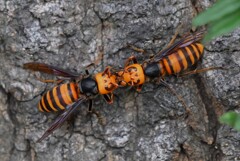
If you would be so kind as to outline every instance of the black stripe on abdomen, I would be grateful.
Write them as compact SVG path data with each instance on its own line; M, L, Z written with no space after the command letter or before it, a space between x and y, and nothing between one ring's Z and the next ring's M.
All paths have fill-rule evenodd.
M59 99L60 103L63 107L66 107L68 105L63 99L62 94L60 90L61 86L57 86L59 87L56 87L57 95Z
M62 110L56 103L56 101L53 94L53 90L52 90L50 91L49 92L50 98L52 102L53 107L57 109L58 111L61 110Z
M196 63L198 59L197 54L194 50L192 46L190 44L187 48L190 50L192 55L193 55L194 59L194 65Z
M75 92L71 90L71 88L70 84L71 83L67 84L68 93L72 102L76 101L75 100L73 96L73 92ZM75 88L74 87L74 89L75 89Z
M175 65L171 63L169 56L168 56L164 59L166 59L171 72L172 73L168 73L169 75L174 74L174 72L173 65Z
M43 98L42 98L46 108L50 111L54 111L50 106L48 101L47 98L47 94L49 91L45 94L44 94Z
M178 49L182 51L187 62L188 67L192 65L192 62L190 58L189 54L186 49L185 47L180 49Z

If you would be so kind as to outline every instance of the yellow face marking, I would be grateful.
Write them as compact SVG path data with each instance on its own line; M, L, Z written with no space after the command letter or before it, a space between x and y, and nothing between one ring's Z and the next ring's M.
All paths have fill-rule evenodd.
M124 70L122 75L121 76L124 82L128 83L127 84L131 86L135 86L143 84L145 81L145 77L143 69L141 65L139 64L134 64L127 66Z
M110 93L117 88L116 77L115 75L110 75L110 76L109 78L108 74L98 73L95 76L95 77L98 87L99 93L102 94L106 94Z

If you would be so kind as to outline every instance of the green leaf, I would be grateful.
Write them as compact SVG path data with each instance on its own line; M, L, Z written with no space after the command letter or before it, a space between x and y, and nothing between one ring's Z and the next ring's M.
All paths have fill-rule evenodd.
M198 26L203 25L210 22L222 19L223 16L231 13L235 11L239 11L240 9L240 0L221 0L214 4L212 7L201 13L193 20L193 24L194 26Z
M234 128L238 130L239 132L240 130L240 116L238 115Z
M227 15L222 18L221 21L214 22L212 23L207 35L205 37L204 41L208 41L213 38L221 35L232 31L239 26L240 26L240 11L235 11L233 14Z
M235 112L228 112L224 114L220 117L219 121L220 119L220 122L228 125L240 131L240 114L239 114Z

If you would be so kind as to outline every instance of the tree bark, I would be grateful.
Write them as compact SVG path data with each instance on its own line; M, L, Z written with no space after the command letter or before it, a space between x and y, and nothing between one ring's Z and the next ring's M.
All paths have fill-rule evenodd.
M94 108L100 112L106 120L106 125L100 125L97 119L93 114L90 118L87 112L87 104L83 104L70 120L45 140L40 143L35 142L44 132L59 113L42 113L38 111L37 104L44 92L51 89L54 85L47 85L37 80L36 76L43 78L54 78L48 75L30 72L22 68L23 64L29 62L42 62L80 73L84 71L86 66L95 61L103 54L103 59L95 66L89 69L92 74L102 71L108 66L122 68L127 58L133 54L141 63L151 55L161 50L169 43L177 28L182 24L179 31L179 38L190 32L192 17L212 5L212 1L170 0L158 0L152 1L136 0L114 1L107 0L95 1L74 0L54 1L34 1L0 0L0 85L0 157L2 161L80 161L136 161L180 161L221 161L240 160L239 133L235 130L219 123L218 118L225 112L231 110L239 111L240 103L240 29L216 39L205 45L204 58L198 63L197 68L222 66L228 70L218 70L182 77L169 76L164 80L183 98L190 110L188 115L185 108L175 95L164 86L153 83L144 84L142 91L138 93L135 89L125 88L117 89L114 93L115 97L112 105L107 104L100 96L94 100ZM145 49L147 53L139 53L127 48L128 43Z

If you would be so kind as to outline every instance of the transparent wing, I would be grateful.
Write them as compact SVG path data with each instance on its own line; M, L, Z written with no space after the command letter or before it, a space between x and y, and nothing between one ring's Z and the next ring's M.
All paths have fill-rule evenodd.
M184 37L178 41L172 44L172 45L158 53L153 59L152 62L157 62L161 60L163 58L169 55L170 55L180 48L187 46L195 42L196 42L200 41L203 37L203 35L205 31L203 30L201 30L201 31L193 33L194 34L189 34Z
M55 119L55 120L46 131L42 136L42 137L37 140L37 142L41 142L43 140L51 134L57 129L63 125L63 124L69 117L79 106L81 103L87 100L87 99L84 95L84 97L79 98L76 102L66 107L66 111L65 111Z
M25 63L23 66L24 69L29 69L33 71L37 71L45 73L54 75L59 76L72 78L79 77L80 74L74 73L70 71L66 70L53 66L42 63L32 62L28 62L30 63Z

